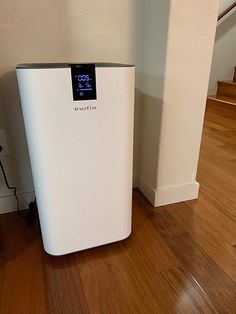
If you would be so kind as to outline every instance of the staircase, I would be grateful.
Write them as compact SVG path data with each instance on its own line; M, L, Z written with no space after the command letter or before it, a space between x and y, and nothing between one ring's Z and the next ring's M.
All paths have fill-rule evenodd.
M216 96L208 96L208 103L211 102L218 103L220 104L221 103L233 105L236 105L236 66L235 68L233 81L218 81L218 85L217 94Z

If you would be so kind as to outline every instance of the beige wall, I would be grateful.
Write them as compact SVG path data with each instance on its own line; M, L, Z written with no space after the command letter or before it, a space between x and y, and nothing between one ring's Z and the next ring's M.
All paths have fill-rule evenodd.
M18 63L31 62L63 62L105 61L129 63L136 63L138 74L140 70L139 63L142 52L141 46L142 30L142 14L144 1L140 0L122 0L116 1L104 0L94 1L60 0L40 1L30 0L14 1L2 0L0 12L0 36L1 40L0 59L0 129L6 130L7 137L11 154L2 158L8 174L10 183L16 185L20 192L29 192L33 191L33 187L20 105L15 76L15 67ZM0 211L11 209L14 204L12 198L0 198ZM5 186L0 173L0 196L10 195ZM31 193L23 195L27 199L32 197ZM140 119L136 113L136 120ZM139 79L137 74L137 84ZM135 141L137 148L137 139Z

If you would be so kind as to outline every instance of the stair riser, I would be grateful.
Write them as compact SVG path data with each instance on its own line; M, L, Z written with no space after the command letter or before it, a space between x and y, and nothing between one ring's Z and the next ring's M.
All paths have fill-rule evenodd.
M236 98L236 84L230 84L219 82L218 83L218 89L217 93L218 95L222 95L227 97Z
M207 99L207 103L205 104L210 105L219 105L219 102L209 99Z
M231 101L226 101L217 99L213 99L207 98L207 104L214 105L227 106L225 107L230 106L231 106L235 108L236 110L236 101L232 102L234 101L229 102Z

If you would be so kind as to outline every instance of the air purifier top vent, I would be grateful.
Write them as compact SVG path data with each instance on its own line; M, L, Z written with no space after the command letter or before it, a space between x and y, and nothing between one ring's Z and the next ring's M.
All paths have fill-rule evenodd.
M33 63L19 64L15 67L17 68L26 69L39 69L56 68L66 68L71 66L71 64L88 64L86 63L81 63L77 62L79 63ZM87 63L91 63L95 64L95 67L134 67L134 65L123 64L115 63L107 63L99 62L97 63L89 62Z

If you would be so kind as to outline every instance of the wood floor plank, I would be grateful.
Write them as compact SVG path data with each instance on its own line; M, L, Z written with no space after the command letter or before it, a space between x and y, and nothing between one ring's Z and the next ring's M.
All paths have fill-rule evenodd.
M236 144L225 144L221 146L221 149L225 151L229 152L233 154L234 157L236 153Z
M81 281L79 269L78 265L74 261L74 256L72 255L63 256L58 258L56 257L50 256L43 252L43 268L44 272L43 275L46 298L47 312L50 313L78 313L85 314L89 313L87 302L85 297L84 288Z
M199 162L198 178L201 180L204 176L204 181L208 181L209 182L214 181L214 186L225 195L230 197L233 200L235 200L234 189L235 181L235 177L232 173L231 171L227 172L223 169L218 167L220 165L213 162L215 161L207 160L203 156ZM228 167L230 171L229 164L228 166Z
M199 163L199 167L198 174L197 178L201 185L201 192L208 196L209 199L216 204L218 208L222 210L228 217L236 222L236 207L235 186L234 177L229 175L225 172L224 176L222 171L217 170L217 167L212 165L212 164L201 159Z
M219 142L223 145L225 144L228 145L236 144L236 140L235 137L229 134L225 134L219 131L217 131L207 128L205 128L204 131L204 135L208 135L206 136L210 137Z
M219 123L216 123L209 120L208 120L206 121L205 122L205 127L212 129L215 131L225 132L226 131L230 131L230 129L229 128L225 126L219 125Z
M158 231L175 254L181 261L184 265L184 269L190 272L196 281L210 299L215 309L220 313L236 313L236 285L225 273L194 240L181 226L168 211L165 207L155 209L153 214L149 216Z
M136 295L136 291L128 289L122 278L120 279L118 275L118 272L112 263L112 253L110 252L111 246L105 248L101 248L99 258L94 250L90 250L90 252L86 252L83 257L80 264L80 274L83 284L84 290L90 313L96 313L100 311L102 313L110 313L112 308L112 313L140 313L139 308L139 302L137 300L140 293ZM145 308L146 301L143 299L143 307Z
M232 125L232 122L234 122L236 115L235 110L235 106L230 106L225 104L221 104L220 107L218 103L215 104L211 102L211 105L207 104L206 111L205 121L211 121L216 123L220 125L230 126L230 128L234 127L234 125Z
M212 203L216 205L216 207L222 211L225 215L235 223L236 223L236 201L234 201L224 196L224 194L213 188L208 184L202 181L201 182L201 187L200 185L201 192L204 196L208 198Z
M0 257L0 276L1 280L0 285L0 313L38 313L42 314L46 313L45 295L44 290L43 273L41 257L41 239L38 226L36 225L30 227L14 213L12 214L2 215L0 218L1 224L0 239L0 248L1 252Z
M230 149L225 149L225 146L221 144L217 143L212 143L211 139L209 139L205 136L201 146L201 159L205 160L214 164L218 166L218 167L229 175L235 176L236 172L236 168L235 165L230 166L233 164L229 161L235 160L235 155L236 157L235 150L234 152L229 150ZM209 154L209 149L211 150L211 154Z
M216 205L209 200L207 196L201 193L198 199L196 200L190 201L189 200L188 205L197 215L203 219L213 227L217 232L232 245L236 245L236 223L226 216L220 209L216 207Z
M197 243L220 268L236 283L236 253L231 244L225 240L219 232L215 229L210 226L205 220L200 217L191 209L189 205L183 202L183 203L177 205L175 204L168 206L168 211L178 222L185 231L190 234L195 243Z
M196 282L192 276L181 268L175 268L177 269L172 269L161 272L155 275L156 287L156 293L155 297L161 309L161 313L187 313L185 314L194 313L218 313L207 296L205 294Z

